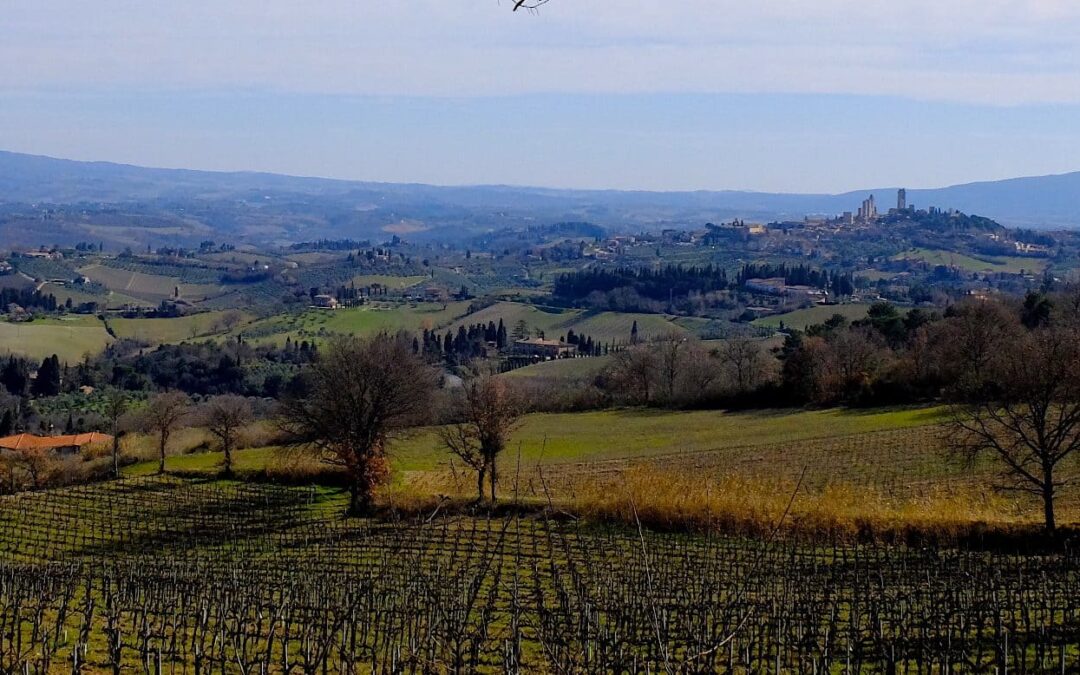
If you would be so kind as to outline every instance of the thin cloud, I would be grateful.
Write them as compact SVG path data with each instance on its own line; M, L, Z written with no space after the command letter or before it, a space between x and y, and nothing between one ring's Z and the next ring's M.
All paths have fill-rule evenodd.
M555 0L534 16L510 13L510 3L433 0L379 3L332 0L303 4L278 0L194 1L166 4L116 0L43 0L6 8L0 31L0 60L20 66L0 70L0 89L259 89L287 92L427 96L493 96L549 92L604 93L697 92L793 92L894 95L912 98L1010 105L1080 101L1080 3L1054 0L908 0L902 3L871 0L768 1L755 3L708 0L622 0Z

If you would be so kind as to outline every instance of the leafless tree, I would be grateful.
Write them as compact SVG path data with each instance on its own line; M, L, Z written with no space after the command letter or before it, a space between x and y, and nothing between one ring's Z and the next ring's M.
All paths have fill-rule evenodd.
M389 474L386 459L387 445L395 435L427 418L436 381L435 372L412 353L411 344L400 336L381 335L366 341L353 337L340 338L330 343L307 372L305 392L288 397L281 403L280 426L292 436L294 446L314 451L322 460L341 467L349 474L350 496L349 514L358 515L370 512L374 489Z
M105 419L108 423L112 440L112 446L111 451L114 477L119 479L120 475L119 457L121 430L121 421L128 412L130 405L128 394L121 389L111 388L105 392L102 412Z
M717 354L727 370L735 393L740 394L752 391L760 385L765 374L768 355L766 355L759 340L747 337L734 337L723 342L717 349Z
M656 353L657 369L659 383L662 389L662 394L667 401L674 401L678 395L678 387L685 368L688 354L691 348L690 338L684 334L672 331L654 341L653 348Z
M168 443L174 432L183 427L190 412L190 400L188 396L180 392L168 392L157 394L151 397L141 413L141 425L144 431L152 433L157 437L159 454L159 473L165 473L165 463Z
M613 384L613 389L624 393L631 402L641 404L648 404L653 401L660 368L659 360L655 351L648 345L636 345L615 354L606 374Z
M829 398L833 400L850 399L868 386L883 363L887 351L879 341L880 339L867 328L835 331L826 340L828 349L826 386Z
M513 4L513 9L511 10L517 12L520 8L529 11L534 11L549 2L549 0L512 0Z
M477 472L478 501L483 501L485 476L489 478L491 503L496 502L497 468L497 459L506 447L510 434L520 421L523 409L521 398L506 381L492 376L484 376L466 384L455 396L450 408L452 422L440 427L440 438L445 447Z
M954 390L951 443L953 449L971 458L986 454L998 461L1004 483L1001 487L1029 492L1041 500L1046 531L1056 530L1055 501L1061 491L1071 485L1070 476L1064 475L1064 462L1080 448L1080 332L1077 328L1058 325L1028 331L1000 323L996 329L1010 338L986 350L981 340L971 345L979 351L966 359L967 368Z
M224 476L233 476L233 451L235 447L238 435L242 429L252 423L254 418L252 408L247 398L235 395L224 395L216 397L206 404L203 413L203 421L208 430L221 442L224 456L223 471Z

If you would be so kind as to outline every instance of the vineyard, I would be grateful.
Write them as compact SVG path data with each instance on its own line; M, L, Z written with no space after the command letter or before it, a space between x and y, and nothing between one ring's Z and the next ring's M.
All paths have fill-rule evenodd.
M160 478L140 478L3 498L0 502L0 672L293 673L356 672L952 672L1075 672L1080 665L1080 562L1072 551L1044 555L802 543L793 538L667 535L632 527L597 527L548 514L497 518L447 517L434 512L421 519L343 520L341 495L329 490Z

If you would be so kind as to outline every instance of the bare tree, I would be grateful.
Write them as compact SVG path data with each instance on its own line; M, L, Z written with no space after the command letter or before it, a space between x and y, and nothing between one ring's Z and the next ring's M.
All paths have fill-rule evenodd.
M341 467L348 473L350 489L349 514L358 515L370 512L374 488L387 477L386 449L395 435L427 418L436 381L435 372L413 354L410 343L401 337L382 334L366 342L354 337L338 338L322 351L306 374L306 392L286 398L281 405L280 426L293 437L295 446L313 451L324 461Z
M656 353L658 380L662 390L662 395L669 403L677 398L679 385L686 363L686 357L690 349L690 341L687 335L672 331L655 340L653 346Z
M485 476L489 478L491 503L496 502L497 459L506 447L510 435L522 416L522 406L520 397L504 380L489 376L484 376L465 385L455 397L451 407L452 422L440 428L440 437L444 446L477 472L478 501L483 501Z
M717 354L727 370L735 393L740 394L752 391L760 385L766 371L767 356L764 352L760 341L747 337L734 337L723 342L717 349Z
M513 7L512 11L517 11L520 9L524 9L528 11L534 11L546 4L550 0L513 0Z
M112 446L111 450L114 478L120 478L119 456L120 452L121 420L129 410L130 402L127 393L120 389L110 388L105 393L102 413L109 425L110 433L112 437Z
M19 449L11 454L10 461L13 484L15 476L14 468L21 468L29 480L29 486L33 489L41 488L50 482L58 472L59 468L56 456L48 449L37 447Z
M826 386L828 399L835 401L856 399L860 394L868 389L886 356L887 350L879 343L880 339L867 328L853 328L832 333L825 339L828 349Z
M1063 475L1063 462L1080 448L1080 330L1074 327L1052 326L1029 331L999 324L996 329L1010 339L996 342L993 349L986 349L981 339L974 345L979 351L966 359L967 368L953 392L954 400L951 433L951 447L971 458L986 454L997 460L1005 483L1000 487L1024 491L1041 499L1046 531L1056 530L1055 501L1061 491L1071 484L1069 476Z
M254 418L252 408L248 400L240 396L231 394L216 397L206 404L203 413L203 421L209 431L221 442L224 456L223 467L223 474L227 477L233 476L233 450L236 444L237 438L242 429L252 423Z
M190 411L190 400L187 395L180 392L168 392L157 394L151 397L141 413L141 425L144 430L155 435L158 439L159 461L159 473L165 473L165 463L168 443L173 433L182 427Z
M615 390L623 392L633 403L648 404L653 401L660 367L656 352L647 345L636 345L616 353L607 371L607 375L612 381Z

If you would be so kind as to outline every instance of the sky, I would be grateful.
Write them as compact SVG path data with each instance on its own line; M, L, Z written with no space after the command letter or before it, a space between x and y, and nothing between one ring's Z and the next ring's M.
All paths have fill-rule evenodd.
M1073 0L678 0L551 0L537 12L512 12L513 0L318 0L187 0L179 4L126 0L10 0L0 25L0 149L70 158L187 168L264 171L368 180L462 184L487 183L621 189L740 189L799 192L836 192L883 185L921 187L1080 170L1080 3Z

